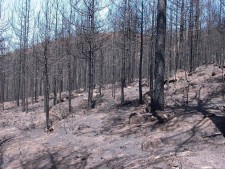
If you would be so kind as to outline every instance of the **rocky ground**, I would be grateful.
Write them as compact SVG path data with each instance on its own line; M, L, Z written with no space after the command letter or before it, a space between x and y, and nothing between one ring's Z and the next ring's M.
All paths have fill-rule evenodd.
M166 108L165 112L172 115L167 123L161 124L149 113L145 113L146 105L138 105L138 87L136 82L125 89L126 100L126 104L120 106L120 92L119 87L116 93L116 98L112 99L110 86L106 86L103 92L104 95L98 99L96 108L90 111L85 109L86 105L87 94L74 92L72 102L73 108L73 112L69 114L67 100L54 106L51 104L50 117L54 130L48 132L44 129L45 125L45 116L43 108L43 97L39 97L39 102L29 105L29 113L25 113L21 112L21 107L16 107L14 102L9 102L4 104L5 110L0 110L0 168L4 169L19 168L41 169L56 168L72 168L113 169L125 168L129 169L133 168L166 169L176 168L181 169L225 169L225 108L223 76L222 71L219 67L212 65L210 66L197 68L193 74L185 76L185 72L179 71L176 77L177 81L171 81L166 88ZM144 87L144 92L148 92L148 87Z

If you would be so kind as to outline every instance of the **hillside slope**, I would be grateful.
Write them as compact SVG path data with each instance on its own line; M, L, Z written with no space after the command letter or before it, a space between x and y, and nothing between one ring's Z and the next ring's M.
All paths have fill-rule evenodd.
M39 96L39 102L29 105L29 114L22 113L21 108L17 108L13 102L5 103L6 110L0 112L0 168L46 168L103 168L144 168L185 168L189 169L210 168L222 169L225 165L225 114L224 85L222 79L222 70L216 66L210 65L211 66L198 68L192 75L185 77L185 72L179 71L177 75L177 81L169 84L165 92L166 98L166 111L173 115L166 124L159 124L156 119L152 117L150 113L145 113L145 105L138 105L138 83L134 83L125 89L126 104L122 106L119 103L120 92L117 88L116 95L116 99L112 99L110 87L105 87L103 96L98 100L96 108L90 111L85 110L87 94L83 93L79 94L74 92L72 101L73 109L73 113L68 114L67 101L53 106L51 105L50 116L54 129L51 133L44 130L45 122L45 116L43 109L43 98ZM144 87L144 92L148 92L148 87Z

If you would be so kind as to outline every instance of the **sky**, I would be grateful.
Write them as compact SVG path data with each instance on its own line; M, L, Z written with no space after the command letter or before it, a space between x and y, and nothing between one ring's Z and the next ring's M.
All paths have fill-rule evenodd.
M0 2L1 4L1 1L4 1L3 5L1 9L2 13L0 20L0 36L2 35L1 31L6 24L9 22L7 21L12 21L11 16L13 11L15 19L18 15L16 12L15 7L18 11L19 10L21 2L24 2L25 0L0 0ZM31 0L31 6L33 13L35 13L37 14L42 8L41 2L45 2L49 0ZM16 38L13 34L11 29L6 27L7 29L3 35L4 36L9 37L11 42L16 43L17 40L18 42L18 38L16 41ZM100 11L98 16L102 19L100 20L107 20L109 10L108 6ZM108 3L109 5L109 0L95 0L100 3L102 3L99 5L107 6ZM58 0L64 3L70 1L68 0ZM219 0L214 0L214 2L219 2ZM119 2L119 0L115 0L115 2ZM6 25L9 27L10 25L11 24ZM55 0L51 0L49 1L53 1ZM150 0L145 0L148 1ZM88 1L90 0L86 0Z
M18 37L16 37L15 33L10 26L12 23L10 22L14 22L13 24L18 26L19 28L19 20L18 15L19 17L19 11L21 8L21 2L25 2L25 0L0 0L0 4L2 4L1 11L0 26L0 36L7 37L11 43L11 47L12 46L18 45ZM42 10L42 3L46 2L46 0L31 0L31 17L32 17L37 14ZM100 16L104 21L107 17L107 15L109 10L106 6L106 8L104 8L100 11L98 16ZM109 0L100 0L101 4L107 4L107 1ZM59 0L59 2L67 3L69 0ZM3 31L4 33L1 32L5 26L6 25L7 25L7 29ZM12 17L12 13L13 13L15 22L12 18ZM30 27L35 24L31 22ZM4 1L4 3L1 3L1 1ZM8 46L10 46L9 44L8 42ZM53 0L52 0L50 1L55 1ZM33 28L32 28L33 30L35 29ZM10 48L15 48L13 47L12 47Z

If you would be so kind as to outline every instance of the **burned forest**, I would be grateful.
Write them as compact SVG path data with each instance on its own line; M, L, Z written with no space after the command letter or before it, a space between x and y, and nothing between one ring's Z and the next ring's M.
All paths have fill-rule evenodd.
M225 169L225 66L225 0L90 0L0 0L0 169L97 169L209 169Z

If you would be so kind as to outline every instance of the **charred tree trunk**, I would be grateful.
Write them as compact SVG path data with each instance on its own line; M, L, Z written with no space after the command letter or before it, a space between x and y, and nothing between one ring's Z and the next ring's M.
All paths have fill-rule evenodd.
M93 56L92 48L91 44L89 49L88 64L88 108L90 109L94 108L93 105L93 72L92 68L93 64L92 61L93 63Z
M70 64L71 58L70 60L71 56L72 55L68 55L69 59L68 57L68 62L67 66L68 70L68 85L69 99L69 112L73 111L72 110L71 100L72 96L72 84L71 69L71 62Z
M179 46L178 53L180 54L178 54L180 57L179 56L180 60L178 62L178 68L181 69L181 58L182 60L184 56L183 55L184 51L183 53L183 49L184 33L184 14L185 16L184 9L184 0L182 0L181 8L181 12L180 25L180 33L179 31L180 35L179 42Z
M155 63L155 73L154 71L155 76L154 91L153 101L151 107L152 111L154 112L158 110L164 111L164 83L165 63L165 48L166 28L166 0L158 0L158 4L157 9L158 7L157 18L157 30L156 45L156 49L155 56L156 54Z
M150 62L150 88L151 98L153 97L154 81L154 74L155 60L154 45L155 39L154 35L155 37L154 33L155 27L155 0L153 3L152 18L152 27L151 42L150 49L151 47L151 51L150 55L151 53L150 59L151 57Z
M193 72L194 67L193 63L194 65L193 60L194 62L193 49L193 0L190 0L190 7L189 22L189 51L190 49L189 58L189 71L190 73Z
M112 73L112 96L115 100L115 55L113 55L113 61L112 65L113 63L113 67L112 70L113 68Z
M44 49L44 111L46 115L46 126L48 130L50 128L49 117L49 84L48 69L48 58L47 53L48 49L47 44L45 44ZM48 43L47 41L46 43Z
M100 58L101 56L100 61L100 72L99 87L99 91L100 95L102 95L102 91L103 81L103 74L104 60L104 55L102 49L100 52Z
M53 104L56 105L57 101L57 81L55 75L53 78L53 95L54 93L53 100Z
M143 23L144 7L143 0L142 0L141 9L141 37L140 52L140 56L139 71L139 104L143 104L142 93L142 66L143 62L142 64L143 60L142 62L143 58Z

